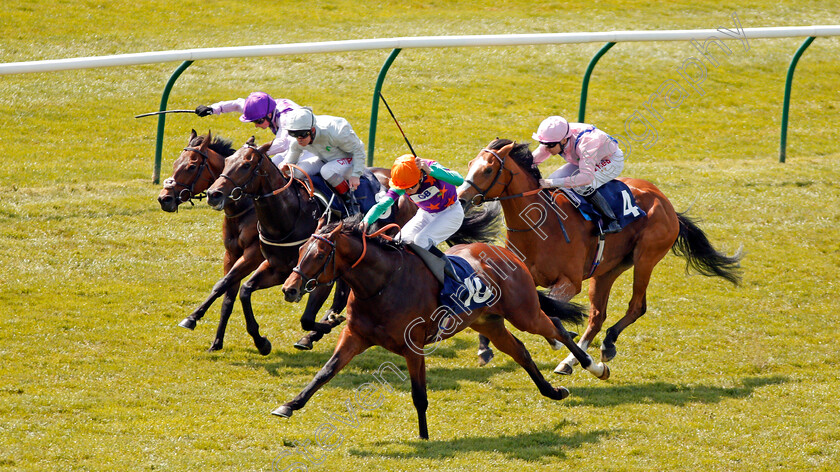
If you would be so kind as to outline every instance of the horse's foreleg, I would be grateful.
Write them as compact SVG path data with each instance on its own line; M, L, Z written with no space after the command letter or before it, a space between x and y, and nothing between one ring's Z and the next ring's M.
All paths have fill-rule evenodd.
M426 383L425 356L417 354L410 350L406 351L410 353L405 356L411 381L412 398L418 417L419 437L422 439L429 439L426 415L428 406Z
M616 268L603 275L590 279L589 291L590 309L587 327L576 345L584 352L587 350L594 338L600 331L607 315L607 307L610 291L613 284L616 279L626 268ZM557 374L568 375L573 372L573 368L578 362L577 358L574 354L570 354L553 370ZM601 361L606 361L603 357Z
M371 344L354 333L348 328L344 328L340 336L335 351L329 360L308 385L292 400L274 410L272 414L287 418L291 416L295 410L302 409L316 391L330 380L344 367L348 364L351 359L368 348Z
M240 281L236 281L236 283L230 286L225 293L222 304L220 317L214 340L208 350L209 353L223 349L224 339L226 329L240 286Z
M203 302L187 317L180 322L178 326L192 330L196 327L196 322L202 318L213 303L221 296L228 293L231 286L235 284L237 288L241 280L257 266L250 266L248 272L243 273L240 268L243 264L243 257L238 257L235 262L231 261L232 255L229 253L225 253L224 264L225 275L212 287L211 292L207 299Z
M509 332L505 326L502 318L497 318L473 323L470 327L487 336L498 349L510 356L525 369L543 396L557 400L565 398L569 395L569 391L564 387L553 388L539 370L522 342Z
M483 366L489 363L493 359L494 355L493 351L489 345L489 341L487 337L483 335L479 334L478 339L478 350L477 354L479 359L479 366Z
M655 259L651 262L640 262L634 267L633 278L633 293L625 315L615 324L607 329L601 350L601 358L605 361L612 359L616 354L615 342L622 331L628 326L634 322L646 312L646 291L649 283L653 268L659 259Z
M336 283L333 298L333 303L331 307L320 321L320 324L325 324L333 328L341 324L346 318L340 314L346 306L350 290L346 283L340 278ZM311 350L313 347L313 343L318 341L323 338L324 333L317 331L311 331L295 342L294 347L301 350Z
M332 325L325 323L315 322L315 316L329 296L332 289L332 285L322 285L313 290L309 295L305 309L300 319L301 327L305 330L310 331L314 331L326 334L330 332Z
M274 286L279 284L283 281L277 271L272 268L268 261L264 261L250 278L242 285L239 295L246 323L246 327L248 334L252 337L257 348L261 355L268 355L271 351L272 347L268 339L260 335L259 326L254 316L251 303L251 293L255 291Z

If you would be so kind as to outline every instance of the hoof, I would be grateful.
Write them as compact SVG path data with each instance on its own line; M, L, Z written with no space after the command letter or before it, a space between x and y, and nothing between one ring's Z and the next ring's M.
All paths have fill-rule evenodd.
M261 346L257 346L258 348L259 353L264 356L268 355L271 351L272 350L272 346L270 342L266 337L261 337L262 342Z
M479 366L484 366L488 364L494 358L494 354L492 350L488 349L480 350L478 354L479 362Z
M617 355L617 351L614 345L602 345L601 350L601 362L607 362L613 359Z
M610 370L608 366L608 365L602 363L601 365L602 365L604 369L602 375L597 378L601 380L605 380L609 379L610 375Z
M188 318L183 319L178 325L180 327L185 328L190 330L194 330L196 326L196 322L194 319Z
M555 399L560 400L567 398L570 394L569 390L566 388L561 386L561 387L554 388L557 396Z
M277 408L270 413L273 415L288 418L292 416L293 412L293 410L289 407L284 405Z
M565 363L561 363L554 369L554 373L561 375L571 375L573 372L573 368L569 365Z
M211 352L220 351L224 348L223 347L222 343L213 343L209 349L208 348L207 352Z
M313 344L311 339L308 334L299 340L295 343L294 343L293 347L299 350L313 350Z
M550 344L551 348L556 351L561 349L565 346L558 340L554 339Z

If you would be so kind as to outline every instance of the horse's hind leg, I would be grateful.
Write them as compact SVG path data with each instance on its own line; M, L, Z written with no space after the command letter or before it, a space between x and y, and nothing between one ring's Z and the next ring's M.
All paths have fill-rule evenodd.
M330 380L357 355L367 349L370 345L367 341L362 339L346 327L341 334L333 354L324 366L315 376L311 382L292 400L272 411L273 415L290 418L294 411L303 408L316 391Z
M493 351L490 347L488 338L480 334L478 338L478 350L477 355L479 359L479 366L485 366L493 359L494 355Z
M523 367L537 387L542 395L557 400L565 399L570 393L564 386L555 388L544 378L525 347L505 326L502 317L495 317L475 322L469 326L489 338L495 347L512 357L515 361Z

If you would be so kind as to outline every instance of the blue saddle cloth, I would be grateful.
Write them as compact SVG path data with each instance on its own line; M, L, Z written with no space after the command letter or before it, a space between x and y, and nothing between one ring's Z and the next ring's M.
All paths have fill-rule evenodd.
M637 205L635 198L632 192L626 184L618 180L613 180L597 189L607 201L615 214L621 228L640 218L646 216L646 212ZM561 189L586 220L600 223L601 217L598 211L593 208L593 206L582 197L572 190L563 188L565 189Z
M451 310L451 314L459 314L474 310L494 303L498 297L498 291L492 286L488 286L477 276L475 271L466 260L457 256L447 256L452 263L456 273L465 283L461 284L446 276L439 298L440 304Z
M366 170L360 179L360 185L355 191L355 195L361 209L361 213L364 214L377 203L376 198L377 193L382 189L381 185L371 171ZM332 201L330 208L340 214L342 218L349 216L343 200L319 174L310 176L314 185L316 190L323 195L327 202ZM383 215L383 218L387 220L387 216Z

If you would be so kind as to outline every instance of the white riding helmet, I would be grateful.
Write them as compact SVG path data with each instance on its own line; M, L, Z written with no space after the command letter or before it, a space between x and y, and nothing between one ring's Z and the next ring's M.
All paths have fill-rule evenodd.
M287 118L287 125L286 129L289 131L298 131L309 130L315 126L315 117L311 110L307 108L299 108L291 111Z
M532 138L540 142L550 143L559 142L571 136L570 126L566 119L559 116L550 116L541 122L537 131L537 132L532 135Z

